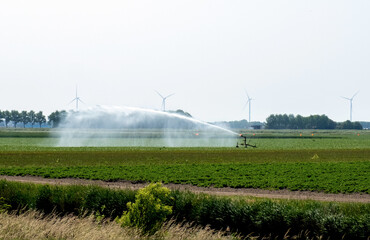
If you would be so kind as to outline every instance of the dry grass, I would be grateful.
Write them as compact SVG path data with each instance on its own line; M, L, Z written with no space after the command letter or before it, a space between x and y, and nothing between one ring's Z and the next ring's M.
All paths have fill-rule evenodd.
M122 239L126 240L139 239L145 239L149 240L160 239L166 240L169 239L206 240L221 239L236 239L231 236L226 236L220 232L216 232L206 228L201 228L185 226L181 226L170 222L164 225L162 229L154 236L148 237L142 236L136 229L128 228L122 228L114 222L110 222L98 223L93 216L89 216L81 218L72 215L63 217L59 217L55 215L50 215L46 216L34 211L28 211L20 215L0 213L0 239L4 240L11 239L17 239L21 240L26 239L38 240L45 239L73 239L79 240L86 239L90 240L105 239Z

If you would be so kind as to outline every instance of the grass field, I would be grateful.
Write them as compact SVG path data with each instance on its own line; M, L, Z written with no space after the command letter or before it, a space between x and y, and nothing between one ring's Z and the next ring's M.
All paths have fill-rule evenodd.
M62 217L55 215L44 215L34 211L29 211L21 214L8 214L0 213L0 220L2 223L0 226L0 237L7 240L20 239L45 240L46 239L81 240L99 240L103 239L110 240L130 240L137 239L156 240L160 239L165 240L181 239L198 240L237 240L238 238L228 235L223 232L219 232L213 231L208 228L195 227L169 222L164 225L154 236L142 236L137 229L123 228L114 222L106 222L98 223L93 215L82 218L70 215Z
M0 130L0 174L7 175L32 175L55 178L63 178L68 177L92 179L100 179L109 181L122 180L128 180L138 182L161 181L168 183L192 184L197 186L234 187L320 191L335 193L350 193L355 192L370 193L370 131L262 131L244 132L250 139L251 143L256 144L257 148L250 148L220 147L216 148L206 147L179 148L149 147L53 147L59 141L47 131L27 130ZM127 133L119 133L110 139L115 142L132 140L132 135L128 137ZM155 137L149 141L156 141L157 135L151 130L150 135ZM187 137L185 141L192 141L193 137ZM146 132L142 131L141 138L145 137Z

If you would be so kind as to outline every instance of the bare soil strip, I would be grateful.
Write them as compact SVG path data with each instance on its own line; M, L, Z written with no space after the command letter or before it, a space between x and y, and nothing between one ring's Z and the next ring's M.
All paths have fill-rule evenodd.
M319 192L300 191L278 190L248 189L250 188L228 188L198 187L190 185L170 184L165 184L163 185L173 190L188 190L195 193L201 193L226 196L249 196L265 198L278 199L312 200L321 201L349 202L370 203L370 194L355 193L353 194L330 194ZM146 183L134 183L127 181L107 182L99 180L90 180L69 178L59 179L52 179L33 176L6 176L0 175L0 179L19 182L43 184L64 185L96 185L116 189L130 189L134 190L142 188L146 186Z

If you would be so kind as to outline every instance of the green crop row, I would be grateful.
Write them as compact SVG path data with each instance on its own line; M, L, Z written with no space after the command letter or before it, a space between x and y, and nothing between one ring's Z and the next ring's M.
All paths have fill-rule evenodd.
M370 149L337 149L315 150L260 150L256 149L250 150L230 148L66 148L57 148L53 149L43 149L36 151L0 151L0 167L27 166L53 166L57 167L68 166L106 166L129 165L149 165L153 164L157 165L168 164L211 164L234 163L272 163L295 162L343 162L366 161L370 161Z
M325 203L310 201L275 201L260 199L231 198L210 196L203 194L195 194L188 192L172 191L166 203L174 208L170 217L180 222L190 222L197 225L209 226L213 229L227 230L244 235L252 234L254 235L276 237L282 238L289 230L289 235L293 236L302 233L310 239L314 237L318 239L368 239L370 230L370 204ZM99 211L101 215L109 216L113 218L121 215L123 211L127 210L126 203L134 201L136 191L126 190L112 190L94 186L56 186L29 184L10 182L2 180L0 184L0 197L5 198L5 203L10 205L13 210L23 211L29 208L36 209L48 213L53 211L60 215L72 213L82 215L88 212L95 212Z
M370 193L370 180L369 176L370 168L370 163L367 161L363 162L339 162L335 163L327 162L295 163L261 163L255 164L251 163L243 164L184 164L168 165L164 164L160 165L151 164L141 165L117 166L43 167L12 167L0 168L0 175L27 175L40 176L48 178L71 178L96 179L108 181L127 180L135 182L156 182L161 181L165 183L188 184L205 187L211 186L218 187L248 188L279 189L319 191L334 193L351 193L355 192Z

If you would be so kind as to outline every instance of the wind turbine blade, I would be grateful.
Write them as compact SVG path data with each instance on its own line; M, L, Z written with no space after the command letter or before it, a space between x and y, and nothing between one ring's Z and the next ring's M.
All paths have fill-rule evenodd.
M163 100L164 98L159 92L155 90L156 94L157 93Z
M68 103L68 105L74 102L74 100L75 102L77 98L74 98L73 100Z
M245 109L249 102L248 100L244 105L243 108L244 109Z
M165 99L166 99L174 95L176 93L172 93L174 94L171 94L165 97Z
M343 98L347 100L351 100L351 99L346 97L340 96Z
M80 99L79 97L78 100L79 101L85 104L85 102Z
M250 98L248 92L245 90L245 92L248 98L249 101Z
M351 99L353 99L359 92L358 90L352 97Z

